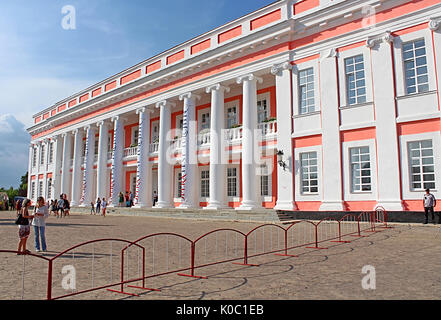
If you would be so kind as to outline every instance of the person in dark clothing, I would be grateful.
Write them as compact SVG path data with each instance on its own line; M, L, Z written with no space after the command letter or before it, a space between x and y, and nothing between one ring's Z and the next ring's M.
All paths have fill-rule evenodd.
M435 219L434 208L436 205L436 200L434 195L430 193L430 189L425 189L426 192L423 197L423 204L425 212L425 220L424 224L428 224L428 219L429 213L431 213L432 219L432 223L435 223ZM438 223L441 223L441 215L439 215L439 218Z

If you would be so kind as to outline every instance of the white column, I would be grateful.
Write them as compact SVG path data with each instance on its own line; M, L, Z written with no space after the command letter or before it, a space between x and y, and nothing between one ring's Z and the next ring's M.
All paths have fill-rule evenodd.
M89 125L85 127L86 135L85 155L84 162L84 172L82 184L82 193L80 201L81 206L90 206L92 199L92 195L93 179L94 175L93 173L94 157L95 135L96 130L95 126Z
M27 194L27 198L31 199L31 186L32 166L33 152L34 146L35 145L31 144L29 146L29 150L28 169L28 177Z
M137 151L137 164L136 187L134 202L135 202L135 208L152 207L151 182L151 169L149 163L149 153L150 131L150 113L153 111L146 108L147 107L143 107L135 111L139 116L138 150Z
M83 129L76 129L72 132L74 135L74 153L72 173L72 191L71 206L77 206L80 204L81 192L81 184L82 178L81 165L82 151L84 131Z
M430 19L429 24L429 28L432 32L433 36L433 42L435 61L436 65L437 85L437 89L439 93L441 89L440 87L441 85L441 17L436 17L438 18L434 18Z
M243 117L242 140L242 195L243 197L241 205L235 209L240 210L250 210L261 207L260 182L256 173L256 162L260 162L260 154L258 146L257 113L257 82L263 83L262 79L252 74L250 74L238 78L236 82L239 84L243 84Z
M401 199L400 180L400 168L399 157L400 159L396 122L396 110L394 90L394 80L393 61L391 44L394 38L388 32L377 36L367 39L367 45L371 50L373 77L372 84L373 82L374 101L376 120L377 156L378 184L378 205L383 207L387 210L392 210L402 211L403 207Z
M47 191L48 193L47 186L47 172L48 164L49 144L50 142L48 138L47 138L43 140L44 148L43 163L42 167L43 175L43 186L41 192L41 194L45 200L46 202L47 198Z
M63 194L67 194L69 200L71 197L71 195L67 193L69 193L70 188L69 187L71 184L70 168L70 164L72 156L72 137L70 132L66 133L62 133L63 140L63 155L62 166L61 189L61 193ZM58 193L56 196L59 197Z
M214 85L206 88L206 92L211 94L211 105L210 128L210 162L209 185L209 202L206 209L219 209L228 207L226 193L226 165L228 162L227 152L225 151L226 143L223 135L225 127L224 106L224 93L230 91L230 88L217 84Z
M277 151L283 151L283 160L288 165L284 168L277 164L277 201L274 209L279 210L298 210L294 200L294 182L293 178L294 170L294 164L292 140L292 107L291 103L292 97L292 65L288 61L272 67L271 72L275 76L276 82L276 91L277 143Z
M108 142L109 132L108 123L104 121L99 121L97 125L99 129L98 153L97 168L97 188L96 193L98 198L102 199L103 197L106 198L108 193L107 164Z
M158 161L158 201L155 206L158 208L169 208L173 207L172 198L172 166L169 158L167 155L170 144L170 142L167 138L169 134L171 123L171 111L170 109L172 105L169 101L161 101L155 106L160 108L160 119Z
M197 140L196 109L195 103L196 99L200 99L200 97L191 93L186 93L179 97L180 100L184 100L183 111L182 147L181 156L181 186L182 202L179 208L194 208L199 207L198 180Z
M62 136L58 135L53 138L54 140L54 152L53 157L54 165L53 180L52 178L53 186L53 194L52 198L57 199L58 199L61 192L61 182L62 178L61 174L61 170L63 155L62 149L63 145L63 141Z
M322 162L323 174L322 182L323 198L319 211L340 211L345 210L342 193L341 155L340 131L339 126L339 108L337 64L337 52L333 49L321 54L320 63L321 103L323 107L321 111L322 113L322 134L323 164Z
M123 175L123 163L122 163L124 144L124 129L123 125L125 120L119 116L116 116L111 119L114 123L113 155L111 171L112 175L111 180L111 196L110 207L114 207L118 206L118 194L123 191L122 181Z

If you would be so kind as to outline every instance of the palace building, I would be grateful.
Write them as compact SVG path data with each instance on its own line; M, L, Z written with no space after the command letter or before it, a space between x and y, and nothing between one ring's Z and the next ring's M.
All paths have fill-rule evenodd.
M30 135L28 197L34 201L39 195L55 200L64 192L73 206L87 206L98 197L109 199L110 206L118 206L118 193L133 192L136 208L151 208L153 192L158 198L155 208L198 208L250 210L260 208L309 211L349 211L372 210L379 205L390 211L422 210L421 200L425 188L430 188L436 197L441 198L441 120L439 87L441 79L441 0L281 0L176 46L58 102L33 116L33 126L27 129Z

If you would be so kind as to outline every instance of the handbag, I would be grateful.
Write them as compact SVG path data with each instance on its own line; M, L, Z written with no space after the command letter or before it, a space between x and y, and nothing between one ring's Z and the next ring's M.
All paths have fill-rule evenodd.
M20 213L19 213L15 221L15 224L20 225L28 225L29 223L28 219L27 218L23 218L22 214Z
M22 213L23 209L22 209L18 215L15 221L15 224L20 225L29 225L29 221L28 219L23 217Z

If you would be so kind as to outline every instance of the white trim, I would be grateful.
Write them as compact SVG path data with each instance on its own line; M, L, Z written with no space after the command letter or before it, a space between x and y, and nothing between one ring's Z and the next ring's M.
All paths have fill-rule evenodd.
M362 201L377 200L377 172L376 139L368 139L367 140L351 141L347 142L343 142L342 146L343 156L342 163L343 161L343 175L344 197L344 201ZM351 180L352 173L351 172L351 165L349 149L355 147L369 147L371 179L371 191L364 191L354 192L352 191Z
M295 201L322 201L323 197L323 189L322 168L323 164L322 163L322 145L317 145L315 146L306 147L300 148L295 148L294 158L295 160ZM301 184L301 170L300 153L306 153L309 152L317 152L318 180L318 189L320 191L316 194L303 194Z
M429 132L417 134L400 136L401 164L402 188L403 200L418 200L422 199L424 191L412 191L410 184L410 169L409 164L408 143L413 141L428 140L432 139L433 150L435 165L435 182L436 190L431 190L437 199L441 197L441 161L438 155L441 154L441 140L440 131L435 132Z

